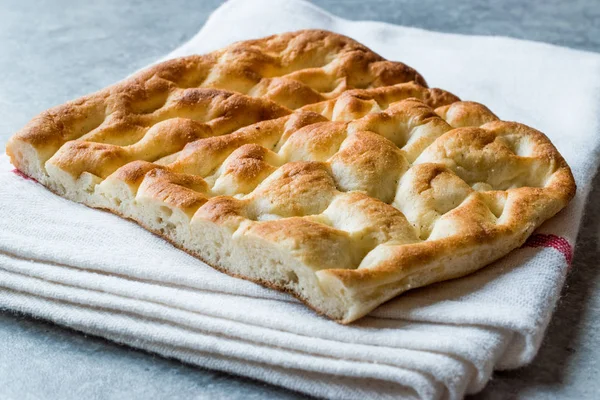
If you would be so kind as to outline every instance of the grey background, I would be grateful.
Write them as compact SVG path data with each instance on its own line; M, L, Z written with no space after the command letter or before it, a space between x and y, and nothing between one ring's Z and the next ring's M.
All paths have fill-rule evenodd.
M221 1L165 0L134 1L115 0L90 2L71 0L39 1L27 0L0 0L0 144L41 110L99 89L118 80L172 50L195 33ZM135 398L302 398L298 394L250 380L187 365L91 337L24 316L0 311L0 398L16 399ZM490 399L521 398L600 398L600 333L600 281L598 277L600 205L593 200L588 206L575 255L572 271L540 352L532 364L519 370L497 373L485 390L474 398ZM493 1L464 0L443 2L430 0L388 0L366 1L314 0L316 4L344 18L378 20L439 31L472 34L511 36L600 52L600 1L529 1L525 0ZM596 177L591 198L596 199L600 193L600 178Z

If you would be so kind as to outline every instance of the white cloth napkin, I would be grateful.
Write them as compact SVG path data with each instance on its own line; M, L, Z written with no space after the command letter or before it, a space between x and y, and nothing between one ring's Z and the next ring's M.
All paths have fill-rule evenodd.
M578 184L577 196L567 209L543 226L530 244L472 276L410 292L383 306L353 325L341 326L317 315L289 296L220 273L132 223L108 213L93 210L55 196L36 183L13 172L6 156L0 157L0 307L27 313L88 333L199 365L247 376L320 397L365 399L374 397L456 398L482 390L494 369L517 368L534 358L561 290L593 175L597 169L600 138L600 55L506 38L465 36L430 32L375 22L353 22L334 17L303 1L233 0L220 7L193 39L168 56L208 52L234 41L303 28L323 28L349 35L390 59L402 61L420 70L432 86L442 87L466 99L485 103L504 120L518 120L543 131L551 138L572 167Z

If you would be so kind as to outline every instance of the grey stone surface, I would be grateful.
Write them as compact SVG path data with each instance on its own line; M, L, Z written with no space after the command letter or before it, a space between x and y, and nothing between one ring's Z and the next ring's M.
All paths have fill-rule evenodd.
M221 2L216 0L142 1L113 0L90 2L71 0L40 1L28 0L1 0L0 5L0 144L37 113L49 107L108 85L168 52L193 35ZM0 398L62 399L199 398L257 399L262 398L302 398L298 394L257 382L187 365L91 337L24 316L0 311ZM498 373L485 390L473 398L488 399L523 398L600 398L600 351L597 345L600 341L600 282L598 278L600 205L593 200L588 205L573 264L563 295L538 356L530 366L518 370ZM494 1L462 0L450 2L406 0L314 0L316 4L335 14L351 19L370 19L440 31L471 34L502 35L541 41L600 52L600 1L562 1L554 0L533 2L525 0ZM600 180L597 176L591 199L600 196Z

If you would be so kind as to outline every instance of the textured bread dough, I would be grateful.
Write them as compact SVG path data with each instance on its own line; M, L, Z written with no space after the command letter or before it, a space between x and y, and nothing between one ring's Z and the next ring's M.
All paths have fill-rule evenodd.
M536 227L562 209L575 194L575 184L569 167L545 135L520 123L500 121L486 106L461 100L441 89L428 89L421 75L403 64L387 61L349 38L322 31L301 31L236 44L211 54L174 60L153 67L121 83L43 113L10 139L6 150L15 166L59 195L131 219L223 272L291 293L317 311L345 324L354 321L384 302L409 289L472 273L520 246Z

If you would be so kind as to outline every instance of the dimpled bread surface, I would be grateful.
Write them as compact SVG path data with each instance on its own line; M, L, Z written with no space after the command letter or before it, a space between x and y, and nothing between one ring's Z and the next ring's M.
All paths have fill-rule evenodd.
M320 313L342 323L353 322L386 301L407 290L473 273L521 245L536 227L562 209L575 194L575 183L568 165L544 134L523 124L501 121L482 104L462 101L442 89L431 89L415 70L399 62L388 61L347 37L324 31L307 30L241 42L209 54L175 59L149 68L113 86L42 113L10 139L6 149L15 167L61 196L129 218L223 272L289 292Z

